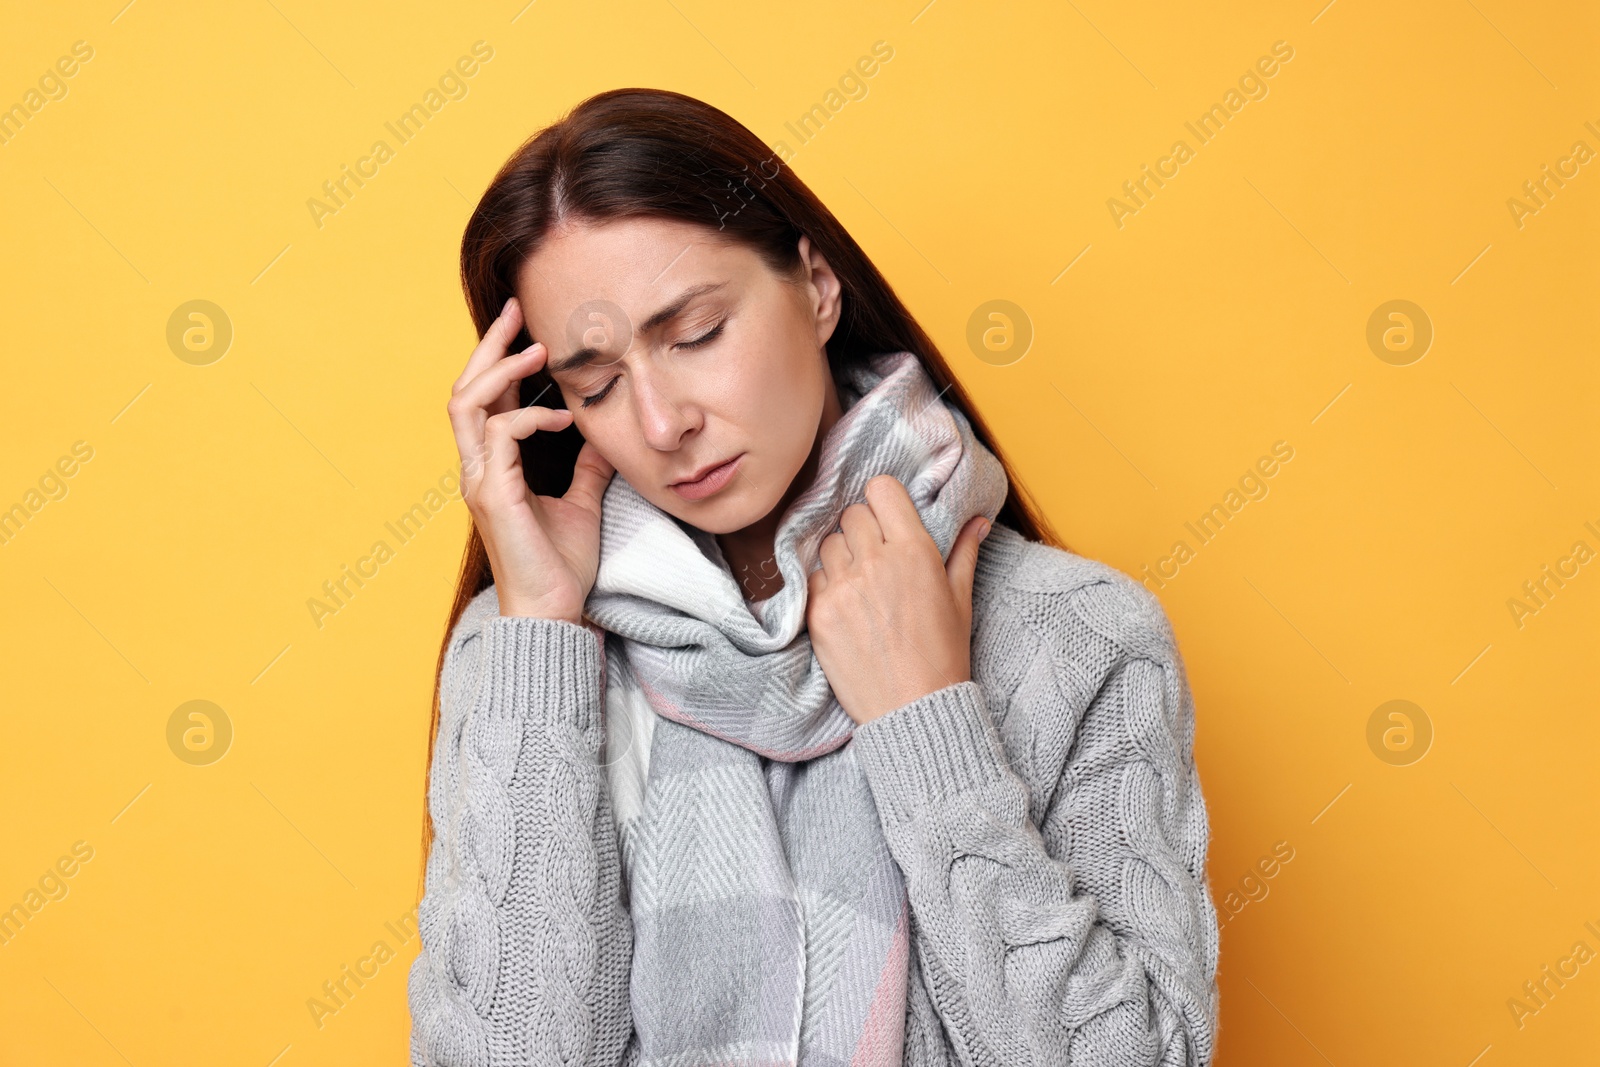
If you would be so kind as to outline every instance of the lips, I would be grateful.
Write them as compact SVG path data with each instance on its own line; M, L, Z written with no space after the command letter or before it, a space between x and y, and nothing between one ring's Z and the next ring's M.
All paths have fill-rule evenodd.
M704 468L698 474L698 478L672 483L670 487L683 498L697 501L717 493L731 481L741 464L744 452L729 460Z
M702 468L691 475L668 484L673 486L684 485L702 480L707 475L717 468L731 461L731 460L716 461Z

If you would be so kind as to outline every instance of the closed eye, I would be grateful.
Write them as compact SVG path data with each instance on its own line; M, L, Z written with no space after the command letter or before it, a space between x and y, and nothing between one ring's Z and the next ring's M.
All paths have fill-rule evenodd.
M611 390L618 379L614 377L599 393L588 396L581 397L581 407L587 408L601 401Z
M716 339L723 331L727 320L725 319L700 337L690 341L673 344L673 349L694 349L705 345ZM617 378L613 378L599 393L581 398L581 406L587 408L598 403L607 396L616 383Z
M676 343L673 347L677 349L693 349L704 345L713 340L721 334L727 321L723 320L702 336L692 341Z

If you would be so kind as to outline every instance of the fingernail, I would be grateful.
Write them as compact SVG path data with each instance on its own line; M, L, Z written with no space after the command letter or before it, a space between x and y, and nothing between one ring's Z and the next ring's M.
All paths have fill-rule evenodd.
M992 527L992 523L986 517L983 521L983 525L980 534L980 540L986 538Z
M509 311L515 299L514 295L508 299L503 306L500 314L503 316Z

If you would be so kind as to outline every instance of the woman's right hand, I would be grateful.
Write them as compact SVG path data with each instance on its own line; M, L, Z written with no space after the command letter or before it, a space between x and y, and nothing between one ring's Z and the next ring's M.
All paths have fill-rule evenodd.
M562 619L581 624L583 607L598 571L601 499L615 469L587 440L579 452L570 490L562 497L534 495L526 480L517 442L539 430L559 431L571 424L570 410L518 404L518 382L543 367L549 352L538 342L515 356L506 353L522 324L520 305L513 296L483 336L454 385L447 409L462 461L462 495L486 548L497 590L501 614Z

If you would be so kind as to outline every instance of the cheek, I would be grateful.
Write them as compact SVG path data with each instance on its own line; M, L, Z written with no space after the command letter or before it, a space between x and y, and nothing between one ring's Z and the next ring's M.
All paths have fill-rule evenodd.
M729 399L736 405L752 445L758 445L774 459L798 467L810 451L821 411L822 394L819 369L811 365L813 357L796 353L778 353L769 358L751 360L739 376L738 395Z
M628 441L637 438L637 434L629 431L615 420L575 416L573 424L586 442L592 444L609 463L628 474L634 473ZM578 411L576 404L572 410Z

